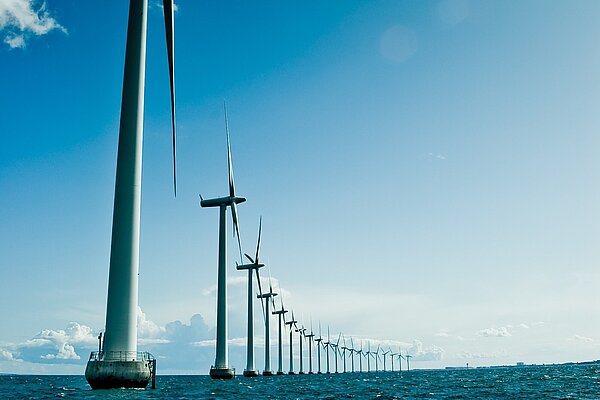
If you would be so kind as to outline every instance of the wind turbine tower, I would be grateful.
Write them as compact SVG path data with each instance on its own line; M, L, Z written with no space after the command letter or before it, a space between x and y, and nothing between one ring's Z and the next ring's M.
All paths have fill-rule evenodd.
M359 354L359 372L361 372L362 374L363 368L362 363L362 359L364 355L363 350L363 343L361 339L361 345L360 349L357 353Z
M351 345L350 351L351 363L351 370L354 374L355 371L354 364L354 354L355 350L353 345L353 341L352 337L350 337Z
M321 343L323 339L321 335L321 325L319 321L319 337L315 339L317 350L317 373L319 374L323 373L321 371Z
M259 229L258 234L256 254L254 259L247 254L245 254L251 264L244 264L235 266L237 270L248 270L248 309L247 314L248 318L247 325L247 363L243 373L244 377L255 377L259 375L255 368L254 349L254 309L253 305L254 301L253 276L253 271L256 271L257 281L259 285L259 292L263 293L260 287L260 280L258 270L264 266L264 264L259 263L259 253L261 236L262 222L262 216L259 221Z
M312 330L312 321L311 324L311 333L307 335L305 334L304 336L309 339L309 344L308 342L309 350L309 374L313 374L314 373L312 369L312 340L314 336L315 336L313 331Z
M332 344L330 340L330 330L328 325L328 329L327 340L324 344L324 346L326 350L326 373L329 374L330 374L330 362L329 351Z
M343 372L345 373L347 372L346 367L346 350L348 349L346 346L345 341L345 337L343 337L343 345L341 348L343 351L342 355L343 363Z
M263 371L263 376L269 376L273 375L270 365L270 303L272 302L274 306L274 298L278 294L273 292L271 282L270 283L269 293L263 293L256 296L261 299L265 299L266 306L265 313L266 318L265 319L265 367Z
M294 326L296 326L297 322L294 317L293 310L292 312L292 316L291 320L285 322L286 325L289 325L290 347L290 354L289 358L290 364L289 371L289 375L293 375L295 374L294 370L293 357L293 338Z
M226 108L224 103L225 119L225 124L227 140L227 149L229 180L229 195L224 197L208 199L201 198L200 206L204 208L211 207L219 207L220 211L219 224L219 242L218 263L217 296L216 352L215 363L210 370L210 377L214 379L231 379L235 374L235 370L228 365L227 322L227 228L226 215L227 207L231 208L233 224L237 235L238 245L241 259L241 247L237 214L237 204L245 202L245 198L236 196L235 191L230 144L227 114Z
M284 375L283 368L283 349L282 338L285 320L285 314L289 311L284 309L283 301L281 297L281 309L273 311L271 314L278 315L279 322L278 341L278 368L277 375ZM281 288L280 291L281 293Z
M386 369L386 360L387 354L391 352L391 350L389 350L385 352L382 352L383 360L384 361L383 370L385 373Z
M303 338L304 332L307 330L303 327L295 330L299 333L299 374L304 374L303 365Z
M139 266L139 254L142 158L146 48L148 0L131 0L129 10L117 159L107 302L104 342L99 352L91 352L86 368L85 376L92 389L130 387L145 388L151 379L153 389L155 385L156 360L150 353L137 351L138 276ZM163 0L170 80L174 191L176 196L175 98L174 77L174 47L173 0Z

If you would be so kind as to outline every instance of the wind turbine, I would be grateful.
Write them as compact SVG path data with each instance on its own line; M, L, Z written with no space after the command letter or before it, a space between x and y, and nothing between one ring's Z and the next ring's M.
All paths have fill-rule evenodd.
M396 355L397 357L397 354L392 352L391 348L389 348L391 360L391 371L394 372L394 359Z
M145 388L152 378L152 387L155 388L156 360L149 352L137 352L137 321L141 188L143 128L148 0L130 0L122 96L116 174L106 318L103 351L92 352L86 367L85 376L92 389L130 387ZM174 192L176 197L176 148L174 66L174 29L173 0L163 0L170 81Z
M330 362L329 351L332 344L330 340L330 330L328 325L327 334L327 340L328 341L324 342L324 347L326 350L326 373L329 374L330 374Z
M274 298L278 294L273 292L270 276L269 277L269 292L257 295L257 297L261 299L265 299L266 306L265 319L265 367L263 371L263 376L269 376L273 375L270 366L270 303L271 301L274 307Z
M300 333L299 334L299 374L304 374L303 365L303 335L306 330L303 326L300 328L296 328L296 332Z
M294 370L293 357L293 337L294 325L295 327L298 321L295 320L293 310L292 312L292 316L291 320L285 322L286 325L289 325L290 347L290 355L289 359L290 363L289 371L289 375L293 375L295 374Z
M368 372L370 372L371 371L370 366L370 358L372 354L371 351L371 344L369 340L368 345L368 349L366 353L367 358L367 362Z
M385 373L386 369L386 360L387 354L391 352L391 350L387 350L389 351L383 352L382 353L384 364L383 370Z
M315 335L312 329L312 321L311 323L311 333L307 335L305 334L304 336L309 339L309 374L313 374L314 373L312 369L312 340Z
M338 355L340 355L339 343L341 338L341 333L340 333L337 340L335 344L332 343L331 345L334 349L335 363L335 372L336 374L339 373L338 368Z
M345 373L347 372L346 367L346 351L348 348L346 347L345 338L342 334L343 344L344 345L340 348L343 350L342 356L343 362L343 372Z
M237 204L245 202L246 198L236 196L235 191L227 114L225 103L224 105L226 134L227 140L227 151L229 183L229 195L224 197L209 199L204 199L200 196L201 200L200 204L202 208L215 207L220 208L218 269L217 302L216 351L215 364L211 366L210 373L211 378L216 379L231 379L235 374L235 369L228 367L227 322L227 228L226 215L227 207L231 207L233 223L237 237L241 260L241 247L237 214Z
M362 359L364 355L363 350L363 343L361 339L361 345L360 349L357 353L359 354L359 370L362 374L363 370L362 363Z
M282 333L285 321L285 314L289 310L285 310L283 302L283 295L279 286L279 290L281 294L280 300L281 302L281 309L272 312L273 315L278 315L279 322L278 341L278 368L277 375L284 375L283 368L283 356L282 337ZM273 301L273 305L275 308L275 304Z
M400 346L398 347L399 349L398 355L399 367L399 371L401 374L402 370L402 364L401 360L405 358L402 356Z
M411 355L407 353L405 357L407 364L407 372L411 371L410 370L410 358L414 357L412 356Z
M353 341L352 337L350 337L351 345L350 351L351 363L351 370L353 374L355 372L354 365L354 354L355 350L354 348Z
M372 354L375 354L375 360L376 364L375 371L379 371L378 365L379 355L380 345L378 345L376 352Z
M247 325L247 362L246 367L243 373L244 377L255 377L259 375L255 368L254 359L254 309L253 305L254 301L253 278L253 271L256 271L257 276L257 280L259 284L259 290L262 294L260 287L260 279L257 271L265 265L259 262L259 253L261 236L262 222L262 217L260 217L257 243L256 254L254 259L247 254L245 254L251 264L243 264L235 266L237 270L248 270L248 309L247 314L248 318Z
M318 374L321 374L321 348L320 346L323 339L321 335L321 324L319 320L319 337L315 339L317 350L317 366Z

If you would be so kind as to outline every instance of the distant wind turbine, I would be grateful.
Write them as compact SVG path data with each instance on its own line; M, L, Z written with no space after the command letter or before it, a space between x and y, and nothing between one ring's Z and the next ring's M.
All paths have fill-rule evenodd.
M337 340L335 344L332 344L333 349L334 347L335 365L335 372L336 374L339 373L338 366L338 355L342 355L341 354L339 346L339 343L341 339L341 333L340 333Z
M231 153L229 131L226 107L224 103L226 137L227 135L227 150L229 181L229 195L224 197L209 199L204 199L200 196L201 200L200 204L202 208L211 207L219 207L220 211L219 226L219 244L217 298L216 354L215 363L210 370L210 376L214 379L231 379L235 374L235 369L228 367L227 320L227 228L226 215L227 207L231 207L232 218L234 227L238 242L238 247L241 260L241 246L237 213L237 204L247 201L244 197L240 197L236 196L235 191Z
M321 343L323 339L321 335L321 324L319 320L319 337L315 339L317 351L317 370L318 374L321 374Z
M350 337L351 347L349 350L350 350L351 364L351 370L353 374L355 372L354 363L354 354L356 350L354 348L353 341L352 337Z
M368 372L370 372L371 371L370 366L370 358L372 355L371 348L371 344L369 340L368 345L368 349L366 353L367 358L367 362Z
M346 346L345 338L342 334L343 345L341 348L343 351L342 355L343 365L343 372L345 373L347 372L346 365L346 350L348 349Z
M261 299L265 299L265 339L265 366L263 372L263 376L269 376L273 375L270 365L270 304L272 303L274 307L274 297L278 295L273 291L270 277L269 276L269 292L257 295L257 297Z
M289 330L290 344L289 342L290 349L290 353L289 360L290 364L289 371L289 375L293 375L295 374L294 370L293 355L293 336L294 328L295 326L297 330L297 327L296 325L298 321L295 320L293 310L291 320L285 322L286 325L289 325Z
M327 340L324 344L324 348L326 349L326 373L330 375L330 358L329 356L331 344L332 344L330 340L330 330L328 325L327 334Z
M279 286L281 308L272 312L273 315L277 315L279 324L278 337L278 368L277 375L284 375L283 368L283 351L282 338L285 320L285 314L289 310L285 310L283 302L283 295Z
M296 330L299 334L299 374L304 374L303 363L303 339L304 333L306 330L303 325L301 328L297 328Z
M261 237L262 221L262 216L259 221L259 226L257 243L256 254L254 259L247 254L245 255L251 263L249 264L236 265L237 270L248 270L248 309L247 314L248 318L247 325L247 363L243 375L247 377L253 377L258 376L254 363L254 309L253 305L254 301L253 278L253 271L256 271L257 276L257 280L260 286L260 279L258 275L258 270L264 266L264 264L259 263L259 254ZM260 294L262 291L259 286Z
M305 334L304 336L309 339L309 344L308 342L309 350L309 374L313 374L314 373L312 367L312 340L315 335L312 329L312 321L311 324L311 333L307 335Z
M384 363L383 370L385 373L386 369L386 360L387 354L391 352L391 350L389 350L385 352L382 352L383 359Z
M362 359L364 355L363 348L363 342L361 339L361 343L360 350L358 350L357 354L359 354L359 372L363 373Z

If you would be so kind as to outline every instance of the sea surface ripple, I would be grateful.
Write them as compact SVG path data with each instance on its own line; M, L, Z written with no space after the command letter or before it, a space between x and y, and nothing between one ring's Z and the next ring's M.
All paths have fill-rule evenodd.
M132 389L100 390L91 390L83 376L68 376L0 375L0 399L54 399L59 398L82 399L312 399L332 400L337 399L526 399L600 399L600 364L581 365L559 365L465 369L459 370L415 370L408 372L384 372L282 376L250 378L237 377L229 381L215 381L206 376L181 375L177 376L157 376L157 389L136 390Z

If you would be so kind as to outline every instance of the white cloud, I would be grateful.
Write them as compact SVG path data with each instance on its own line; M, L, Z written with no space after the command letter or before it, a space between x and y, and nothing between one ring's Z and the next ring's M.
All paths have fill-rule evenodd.
M568 338L567 340L572 341L577 341L581 342L590 343L594 342L594 339L576 334Z
M440 347L433 345L426 347L423 346L422 342L418 340L414 340L412 345L407 349L408 353L412 356L412 361L438 361L443 359L445 351Z
M0 350L0 360L3 361L17 361L22 362L23 360L16 357L15 356L11 351L5 350Z
M216 339L207 339L209 340L204 340L190 343L193 347L207 347L214 348L216 345ZM229 346L241 347L245 347L247 343L247 338L245 337L238 338L228 339ZM264 347L264 341L256 340L259 338L255 338L255 342L254 343L256 347Z
M10 46L12 48L24 48L25 46L25 40L23 35L11 34L13 35L6 36L4 40L4 42Z
M433 153L431 152L427 154L429 157L441 160L445 160L447 159L446 156L443 155L439 153Z
M162 335L163 337L167 329L161 327L152 321L147 319L146 315L138 305L137 321L138 333L138 338L149 341L150 340L160 340Z
M495 328L491 327L493 328L488 328L480 330L475 334L482 337L508 337L512 336L507 327L503 327Z
M53 359L72 360L79 360L80 356L75 352L74 346L64 343L62 343L59 348L58 354L48 354L40 356L40 358L49 360Z
M12 48L24 48L26 44L26 38L31 35L42 36L55 29L67 33L66 29L62 26L47 12L45 0L38 5L39 2L34 0L0 0L0 31L5 31L4 38L4 42Z
M506 351L492 352L488 353L482 352L476 352L474 353L466 351L461 351L456 354L457 359L458 358L463 359L483 359L503 357L507 356L508 353Z

